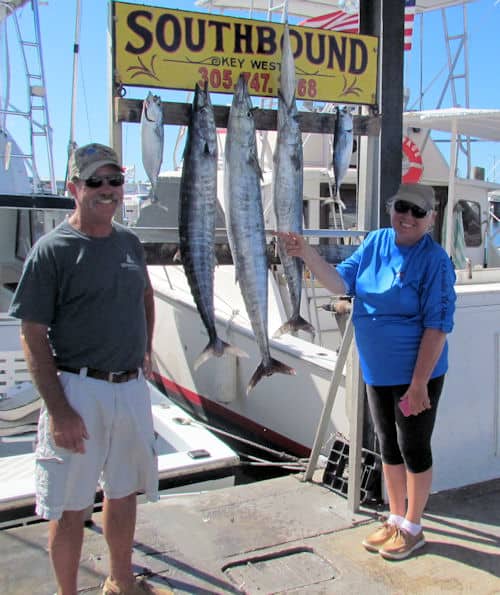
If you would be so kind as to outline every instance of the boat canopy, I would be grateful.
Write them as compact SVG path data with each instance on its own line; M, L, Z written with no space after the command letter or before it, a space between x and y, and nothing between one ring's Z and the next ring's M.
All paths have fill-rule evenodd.
M287 7L288 14L299 17L314 17L330 13L335 10L343 10L345 6L345 0L288 0ZM219 9L252 10L263 12L267 12L274 3L269 0L197 0L195 4L208 10ZM415 13L419 13L466 4L477 0L416 0ZM278 11L283 9L284 3L279 3L270 10Z
M403 121L406 126L410 127L432 129L492 141L500 141L500 109L476 109L454 107L452 108L408 112L403 113Z
M18 8L19 8L28 2L30 0L3 0L0 4L0 23L13 12Z

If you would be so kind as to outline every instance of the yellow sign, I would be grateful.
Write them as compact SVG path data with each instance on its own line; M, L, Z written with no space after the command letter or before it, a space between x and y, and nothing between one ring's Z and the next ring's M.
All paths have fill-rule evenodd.
M203 84L208 80L208 89L213 92L233 94L235 84L242 73L247 77L249 92L255 96L277 96L281 59L281 42L284 25L261 21L161 8L118 2L113 2L114 22L113 56L115 69L115 82L124 85L192 90L196 82ZM304 27L290 26L290 38L295 60L298 99L374 105L376 101L378 53L378 38L370 36L354 35Z

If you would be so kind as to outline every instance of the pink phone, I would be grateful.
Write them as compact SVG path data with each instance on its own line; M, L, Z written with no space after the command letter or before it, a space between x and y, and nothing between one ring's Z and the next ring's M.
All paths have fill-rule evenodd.
M404 397L406 398L400 400L398 404L399 407L401 411L405 417L407 417L412 414L411 413L409 406L409 402L407 397Z

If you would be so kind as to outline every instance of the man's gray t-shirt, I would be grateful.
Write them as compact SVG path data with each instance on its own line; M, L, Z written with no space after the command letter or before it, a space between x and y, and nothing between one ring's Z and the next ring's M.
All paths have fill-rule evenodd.
M87 366L107 371L129 370L142 366L147 339L144 296L147 280L144 252L137 237L122 225L113 224L113 232L105 238L89 237L76 230L66 221L40 239L35 245L27 259L9 311L12 316L49 326L49 338L57 364L79 368Z

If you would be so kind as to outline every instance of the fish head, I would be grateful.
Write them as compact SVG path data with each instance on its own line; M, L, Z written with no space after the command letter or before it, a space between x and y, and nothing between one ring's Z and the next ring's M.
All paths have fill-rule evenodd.
M217 155L217 143L215 119L213 109L208 91L207 84L203 88L196 83L192 106L192 119L191 134L199 137L205 144L205 152L213 155Z
M246 77L242 74L241 74L236 84L231 109L239 115L246 115L253 118L253 106L248 90Z
M195 86L194 96L193 100L192 107L194 111L201 111L207 109L212 109L212 107L209 93L208 92L207 84L202 88L197 82Z
M252 147L255 143L255 132L254 109L247 87L247 81L242 74L236 84L228 120L226 140L226 145L231 144L233 138L237 138L239 143Z
M142 119L148 122L153 123L158 126L163 124L163 114L162 110L161 99L159 95L153 95L150 91L143 103L143 108Z
M344 106L341 108L337 105L335 109L336 110L335 133L337 134L348 133L352 134L353 130L353 123L352 108L349 106Z
M226 143L230 138L229 129L235 134L243 134L244 138L249 134L255 134L254 110L247 86L247 79L241 74L235 86L234 93L229 115L228 124L228 134L226 138Z

